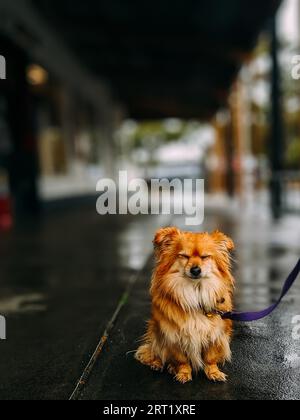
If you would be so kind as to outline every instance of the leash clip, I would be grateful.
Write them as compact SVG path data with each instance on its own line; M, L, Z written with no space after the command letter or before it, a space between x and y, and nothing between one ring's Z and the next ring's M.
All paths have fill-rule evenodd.
M225 312L217 310L212 311L214 312L206 313L206 317L210 319L214 317L216 315L221 316L219 317L223 317L225 313Z

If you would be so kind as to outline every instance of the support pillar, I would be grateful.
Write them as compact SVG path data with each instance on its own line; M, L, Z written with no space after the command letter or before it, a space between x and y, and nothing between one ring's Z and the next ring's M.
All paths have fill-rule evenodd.
M272 82L271 105L271 132L269 150L270 148L270 161L272 174L270 183L271 201L271 208L274 219L278 219L281 217L282 209L282 186L280 176L281 172L283 169L284 147L284 133L283 110L281 90L281 81L280 66L278 56L278 52L279 44L277 36L276 17L271 19L271 54L273 67L272 70Z
M8 169L11 193L13 198L14 208L17 219L22 219L27 216L37 215L39 209L39 204L37 183L38 171L38 163L36 143L36 135L34 123L34 118L35 112L33 99L30 94L26 78L27 58L23 52L12 44L7 47L7 78L6 82L7 116L8 125L11 141L11 150L8 159Z

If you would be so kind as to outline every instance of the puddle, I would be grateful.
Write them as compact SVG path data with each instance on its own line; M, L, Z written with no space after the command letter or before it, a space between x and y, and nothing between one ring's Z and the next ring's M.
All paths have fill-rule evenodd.
M13 314L23 313L40 312L46 311L47 307L45 303L45 296L41 294L33 293L31 294L22 294L8 297L4 299L0 299L0 313L4 315Z
M119 252L124 266L136 270L142 269L153 249L152 241L156 230L161 227L170 224L170 217L161 215L159 216L155 216L145 217L143 221L140 220L136 223L132 223L127 226L125 231L120 234L120 247Z

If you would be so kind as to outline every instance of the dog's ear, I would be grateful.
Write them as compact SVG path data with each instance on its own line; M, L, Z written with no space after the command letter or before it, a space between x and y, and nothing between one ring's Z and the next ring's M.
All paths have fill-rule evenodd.
M168 228L163 228L157 231L153 243L154 243L154 247L156 250L167 247L172 244L175 239L180 235L180 230L175 227L166 227Z
M212 233L212 235L213 239L219 244L225 247L227 251L232 251L236 248L235 247L234 241L223 233L219 231L216 231Z

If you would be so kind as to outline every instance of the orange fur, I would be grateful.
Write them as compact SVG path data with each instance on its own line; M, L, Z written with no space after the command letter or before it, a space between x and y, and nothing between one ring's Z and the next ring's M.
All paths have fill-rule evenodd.
M168 370L181 384L192 380L192 372L203 369L209 379L215 381L226 381L226 375L219 370L219 365L231 360L230 344L232 333L232 321L225 320L213 312L217 310L227 312L233 309L232 301L234 286L234 280L231 273L231 264L230 253L234 248L234 242L221 232L217 231L211 234L183 232L174 227L159 230L156 235L154 241L155 252L157 263L153 276L150 290L152 299L152 317L150 321L142 344L136 353L136 359L155 370L163 370L164 366L168 366ZM195 267L200 273L195 273Z

